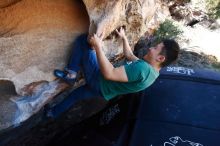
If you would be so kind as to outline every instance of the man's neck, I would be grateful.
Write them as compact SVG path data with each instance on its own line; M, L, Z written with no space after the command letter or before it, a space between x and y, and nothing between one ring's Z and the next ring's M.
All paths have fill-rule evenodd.
M149 62L147 59L146 61L143 57L144 62L145 61L152 66L155 70L159 72L161 68L160 65L155 62L156 63L152 62Z

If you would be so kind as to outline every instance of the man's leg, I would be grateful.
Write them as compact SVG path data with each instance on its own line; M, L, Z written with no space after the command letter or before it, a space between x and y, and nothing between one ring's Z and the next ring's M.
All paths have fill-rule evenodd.
M60 103L55 106L47 111L47 116L54 118L56 118L63 113L68 110L73 106L79 101L88 99L100 97L100 95L96 92L92 90L87 86L89 85L84 85L76 89L72 92L71 93L71 94ZM104 97L103 100L104 102Z
M87 34L83 34L76 38L76 40L74 42L71 55L70 59L67 66L67 69L73 71L78 72L80 70L82 63L82 59L84 50L82 49L87 48L89 48L89 44L87 42Z
M78 88L72 92L69 96L60 103L51 109L49 113L49 116L54 117L56 117L70 108L77 102L80 100L98 97L99 97L103 96L101 94L99 82L100 72L97 60L95 51L91 49L88 43L87 42L87 35L82 35L76 41L75 47L72 54L68 67L68 69L72 70L77 72L80 68L81 65L83 70L83 71L86 81L86 85L83 86ZM105 100L104 97L103 100Z
M76 80L77 74L81 67L81 65L83 54L83 49L85 45L90 45L87 42L87 34L83 34L83 35L78 36L75 40L73 44L72 51L72 53L68 64L66 68L65 67L65 71L59 70L58 69L54 70L54 74L55 76L64 80L69 83L74 83Z
M68 65L68 69L71 70L78 72L79 71L81 65L86 81L86 82L92 90L95 90L96 92L100 92L99 80L100 76L100 71L96 55L96 52L92 49L91 48L87 41L87 35L85 34L80 36L79 36L74 44L73 52L72 53L71 58Z
M100 83L99 79L101 75L99 65L97 59L96 52L88 46L83 49L84 50L83 54L82 63L82 67L86 82L90 88L100 94L100 96L102 96L101 94L100 87Z

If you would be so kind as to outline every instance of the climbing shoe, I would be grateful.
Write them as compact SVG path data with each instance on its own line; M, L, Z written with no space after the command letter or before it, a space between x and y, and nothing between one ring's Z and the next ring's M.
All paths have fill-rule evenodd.
M54 75L58 78L59 78L67 82L67 83L74 84L76 80L76 76L74 77L73 78L68 75L68 74L72 74L66 71L62 71L57 69L54 70Z

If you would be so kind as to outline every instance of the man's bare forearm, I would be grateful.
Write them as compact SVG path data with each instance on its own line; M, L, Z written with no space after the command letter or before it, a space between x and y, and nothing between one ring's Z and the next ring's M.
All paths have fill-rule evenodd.
M134 60L138 60L138 58L134 55L132 50L130 46L126 36L125 33L124 29L121 27L120 30L116 29L116 31L120 38L122 38L123 42L123 52L126 58L129 60L133 61Z
M132 50L127 39L127 37L124 37L122 38L123 42L123 52L125 56L128 60L137 60L138 58L134 55Z

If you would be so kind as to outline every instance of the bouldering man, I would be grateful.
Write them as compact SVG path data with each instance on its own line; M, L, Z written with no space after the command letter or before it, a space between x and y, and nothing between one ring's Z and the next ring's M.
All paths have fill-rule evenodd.
M54 72L55 76L68 82L73 84L76 80L78 72L82 69L86 82L86 84L80 87L75 90L65 99L61 103L50 109L46 114L50 117L57 117L62 113L67 110L80 100L83 100L91 98L100 97L107 102L118 95L119 95L137 92L143 90L151 85L159 75L160 69L170 64L176 60L178 56L179 50L179 46L177 42L169 39L165 40L153 47L149 48L149 51L141 58L136 57L133 52L128 42L124 29L120 27L120 29L116 31L119 37L123 42L123 52L126 58L131 63L123 65L119 67L114 67L107 58L102 50L103 46L103 35L99 35L95 34L89 37L86 35L82 35L78 37L75 41L73 46L72 51L71 57L67 66L64 71L60 70L55 70ZM147 49L146 43L140 43L139 47L145 48Z

